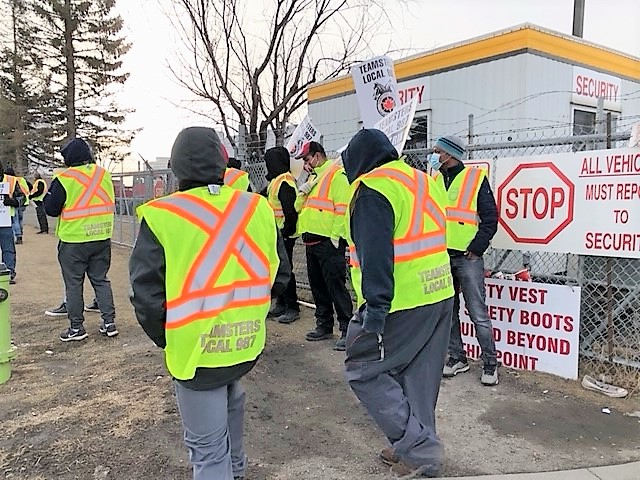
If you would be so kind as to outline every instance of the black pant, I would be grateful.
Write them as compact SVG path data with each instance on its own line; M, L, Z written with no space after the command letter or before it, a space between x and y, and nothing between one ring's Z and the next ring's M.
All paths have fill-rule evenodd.
M83 243L70 243L59 241L58 246L58 259L60 264L65 285L67 311L71 326L74 329L82 326L84 321L83 311L84 307L83 290L85 275L88 277L94 289L103 322L109 324L115 322L115 311L112 290L107 275L110 267L111 257L111 244L110 239Z
M306 246L307 271L312 294L316 307L316 323L319 328L325 331L332 331L334 322L333 315L335 310L339 327L341 332L346 332L353 310L352 301L346 286L346 264L344 254L345 248L342 241L339 248L335 248L329 239L316 244Z
M284 244L285 248L292 270L290 279L284 291L277 299L277 303L284 306L288 309L292 310L299 311L298 298L296 288L296 281L294 272L293 253L296 238L288 238L284 237Z
M49 228L48 226L48 222L43 202L40 200L34 201L38 223L39 223L40 231L44 232L48 232Z

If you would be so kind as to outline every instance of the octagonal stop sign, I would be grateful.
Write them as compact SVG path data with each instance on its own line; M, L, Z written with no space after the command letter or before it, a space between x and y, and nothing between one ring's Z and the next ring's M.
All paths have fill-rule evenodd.
M497 190L497 199L499 222L506 232L515 242L522 243L547 244L572 222L573 218L575 186L552 162L520 163L505 179L499 186Z

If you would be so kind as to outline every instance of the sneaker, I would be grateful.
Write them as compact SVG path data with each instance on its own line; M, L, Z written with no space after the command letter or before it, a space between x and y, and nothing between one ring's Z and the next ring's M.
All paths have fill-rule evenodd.
M59 307L45 311L45 315L50 316L56 317L59 316L67 316L67 314L66 303L63 302Z
M23 241L22 236L17 236L15 240L15 244L23 244Z
M613 385L606 383L588 375L585 375L581 383L584 388L590 390L596 391L610 397L617 398L623 398L628 395L628 391L624 388Z
M108 337L113 337L119 334L119 333L116 327L115 323L104 324L104 323L100 325L99 330L100 333Z
M285 324L289 324L294 322L299 319L301 313L297 310L289 309L287 309L284 314L280 315L275 319L280 323Z
M419 465L413 465L400 460L399 461L391 465L391 471L402 478L416 478L420 477L433 478L438 478L442 470L442 465L433 464Z
M392 465L400 461L399 457L396 455L395 451L392 447L383 448L379 454L379 457L382 462L387 465Z
M341 338L337 340L335 346L332 348L337 351L345 351L346 349L346 332L342 332L341 334Z
M48 234L48 231L38 231L37 234Z
M443 377L449 378L461 373L467 372L469 370L469 366L466 360L465 361L461 361L451 358L449 358L445 365L443 369Z
M100 308L99 310L98 304L96 299L94 299L92 303L90 305L86 305L84 306L84 310L87 312L91 312L100 313Z
M84 328L82 327L77 329L69 328L60 333L60 340L64 342L73 341L80 341L86 339L88 335Z
M483 372L481 376L481 381L482 385L488 386L492 386L497 385L499 381L498 378L497 367L496 365L490 366L484 365Z
M15 285L16 283L15 276L11 277L10 276L9 284L11 285Z
M282 316L286 311L286 307L283 305L277 303L271 307L267 315L267 318L276 318Z
M307 341L316 341L325 340L333 338L333 334L331 331L327 331L316 327L315 329L307 333L305 337Z

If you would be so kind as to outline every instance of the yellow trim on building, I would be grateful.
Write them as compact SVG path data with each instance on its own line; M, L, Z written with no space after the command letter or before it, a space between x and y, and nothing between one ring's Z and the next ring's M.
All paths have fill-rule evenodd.
M640 59L635 58L582 40L546 30L527 24L519 27L462 43L395 61L395 73L398 81L440 70L472 63L522 50L536 51L577 65L594 68L610 74L629 78L640 81ZM351 75L346 75L336 79L318 83L310 87L307 92L308 102L314 102L322 99L352 92L355 88Z

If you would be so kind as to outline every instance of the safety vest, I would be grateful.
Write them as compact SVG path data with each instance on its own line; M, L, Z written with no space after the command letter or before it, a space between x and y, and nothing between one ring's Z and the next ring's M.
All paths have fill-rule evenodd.
M3 182L9 183L9 192L8 194L10 197L14 195L15 188L18 183L18 178L14 176L10 175L4 174L3 178ZM9 207L10 216L14 216L15 214L15 208L13 207Z
M286 183L292 187L296 191L295 179L289 171L282 174L271 180L267 188L267 200L273 211L278 229L282 229L285 222L285 218L281 202L278 197L282 183Z
M394 213L395 224L393 230L394 262L394 293L389 313L436 303L453 296L454 292L449 259L446 247L445 218L444 207L446 202L443 190L426 174L410 167L401 160L397 160L385 164L359 177L352 185L352 203L356 197L359 184L363 183L368 187L380 193L389 201ZM350 254L351 274L353 287L356 294L358 308L365 302L362 292L362 275L356 247L351 236L349 219L346 224Z
M303 200L299 210L297 233L311 233L332 238L344 238L344 231L345 215L348 203L349 193L349 187L343 168L327 160L322 166L316 167L315 172L320 178L306 197L297 197Z
M165 287L166 293L166 334L165 361L172 376L181 380L192 379L197 367L212 368L231 366L256 359L265 346L265 319L270 306L270 293L279 263L276 244L277 234L272 212L263 196L222 186L217 194L210 193L206 187L199 187L151 201L138 207L137 213L147 224L163 248L166 261Z
M482 182L486 175L485 170L478 168L464 168L452 181L447 192L447 206L446 210L447 222L447 247L454 250L465 251L476 235L478 230L479 220L477 212L477 198ZM444 187L444 176L438 173L435 178Z
M70 167L55 176L66 191L66 200L56 227L56 233L62 242L79 243L111 239L114 221L114 189L110 173L103 168L92 163L79 166Z
M33 187L30 193L32 195L36 193L38 191L39 185L43 185L42 186L43 189L42 194L31 198L35 201L39 201L41 200L46 196L47 190L47 186L46 182L42 179L36 179L34 182Z
M250 183L249 177L248 173L242 170L230 167L227 167L225 172L224 179L224 184L238 190L248 191Z

